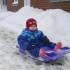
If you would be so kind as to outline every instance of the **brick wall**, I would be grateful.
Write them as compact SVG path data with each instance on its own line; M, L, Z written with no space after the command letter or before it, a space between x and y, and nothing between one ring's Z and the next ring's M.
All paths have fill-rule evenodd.
M67 2L60 2L52 3L48 0L31 0L31 6L35 7L36 8L42 8L43 10L50 9L50 8L53 9L58 8L62 9L66 11L69 11L70 13L70 2L69 1Z
M9 11L13 11L14 12L20 9L20 8L24 6L24 4L23 0L19 0L18 5L16 6L12 5L13 1L14 0L7 0L7 10Z
M42 8L44 10L49 9L53 9L57 8L62 9L66 11L69 11L70 13L70 2L60 2L52 3L48 0L31 0L31 6L32 6L36 8ZM16 6L12 6L13 0L7 0L7 7L8 11L16 11L20 9L20 8L24 6L24 1L23 0L19 0L19 4Z

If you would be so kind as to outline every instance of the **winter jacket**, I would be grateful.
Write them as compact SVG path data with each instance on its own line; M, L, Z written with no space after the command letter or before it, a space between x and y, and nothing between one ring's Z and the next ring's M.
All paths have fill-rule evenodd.
M48 37L44 35L43 32L37 29L33 31L28 29L29 28L25 28L18 37L17 41L18 39L18 43L22 49L30 51L32 50L33 51L29 53L33 54L35 57L38 57L39 52L40 48L46 46L52 47L56 44L54 44L48 41L50 40L47 38ZM36 55L36 53L37 53L37 54Z
M18 37L18 44L19 44L21 48L26 49L27 49L29 45L34 45L38 47L41 47L45 45L45 43L48 43L49 42L49 38L48 40L47 36L44 35L42 31L38 30L38 29L34 31L28 30L30 29L25 28Z

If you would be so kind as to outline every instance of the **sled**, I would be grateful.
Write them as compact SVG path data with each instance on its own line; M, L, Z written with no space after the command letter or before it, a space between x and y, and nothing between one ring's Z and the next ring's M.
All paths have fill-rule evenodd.
M34 59L37 60L47 62L53 60L55 60L65 55L66 54L70 53L70 47L66 46L61 48L62 49L56 50L54 50L47 47L44 47L42 48L46 50L46 54L48 55L41 57L33 57L28 51L24 51L24 50L20 48L21 47L17 45L16 47L19 49L20 53L24 54L25 55L29 56Z

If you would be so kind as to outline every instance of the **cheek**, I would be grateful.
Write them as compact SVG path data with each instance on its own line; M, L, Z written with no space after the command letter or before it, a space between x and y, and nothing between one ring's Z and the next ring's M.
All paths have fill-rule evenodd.
M32 30L36 30L38 28L36 27L31 27L28 29Z
M29 29L32 30L31 26Z
M36 29L37 29L37 27L33 28Z

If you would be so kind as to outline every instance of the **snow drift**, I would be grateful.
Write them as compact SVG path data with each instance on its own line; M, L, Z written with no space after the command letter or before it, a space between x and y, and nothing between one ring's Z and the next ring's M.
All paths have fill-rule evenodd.
M52 9L44 11L43 10L35 9L31 7L24 7L12 15L11 12L9 16L8 14L9 14L7 11L7 17L4 16L5 14L1 14L4 15L1 17L0 15L0 19L1 18L4 20L0 21L0 70L70 70L70 54L69 54L60 61L59 59L58 63L62 62L61 63L62 65L59 64L59 65L54 64L50 63L45 64L45 63L37 65L34 61L31 60L33 59L27 58L26 57L24 58L20 57L19 53L16 48L15 45L16 47L17 42L17 38L18 34L22 31L23 28L25 28L25 23L28 18L32 18L32 17L36 19L38 23L38 28L44 32L49 38L50 40L55 42L60 41L62 41L63 45L65 45L70 46L70 38L69 40L70 36L70 13L64 11L59 9Z
M7 26L9 27L7 28L14 29L14 32L16 29L17 32L21 32L22 29L25 28L25 24L27 19L30 18L35 18L37 20L38 24L38 28L43 31L46 35L48 35L49 38L54 41L65 41L65 39L63 40L60 39L64 37L68 39L68 41L70 41L69 36L70 38L70 13L64 11L60 9L52 9L44 11L42 10L35 9L31 7L25 6L27 7L24 7L22 8L13 15L8 17L3 21L0 23L6 27ZM54 38L57 37L57 39Z

